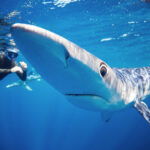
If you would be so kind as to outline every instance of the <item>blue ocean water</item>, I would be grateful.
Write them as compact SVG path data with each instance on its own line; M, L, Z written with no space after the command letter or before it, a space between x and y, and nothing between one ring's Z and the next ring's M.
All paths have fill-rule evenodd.
M132 108L116 113L112 116L111 120L107 123L102 120L100 113L83 110L72 105L59 93L43 80L39 82L33 82L29 84L34 91L28 91L22 87L6 88L6 85L11 84L19 79L13 74L11 74L1 82L0 118L0 150L121 150L150 150L150 126L136 110ZM33 24L50 30L66 38L95 55L106 62L113 67L136 67L149 66L150 62L150 36L150 32L149 28L150 24L150 4L139 0L113 0L109 1L99 0L53 0L49 1L43 0L1 0L0 11L0 49L6 49L9 45L14 44L11 37L9 29L11 25L16 22ZM17 61L23 60L27 61L21 54ZM29 72L32 67L28 61Z

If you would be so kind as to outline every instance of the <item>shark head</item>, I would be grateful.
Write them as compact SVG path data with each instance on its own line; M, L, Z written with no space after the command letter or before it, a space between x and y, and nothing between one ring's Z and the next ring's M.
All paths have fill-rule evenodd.
M54 33L39 27L33 25L21 24L17 23L12 26L11 31L15 41L16 45L33 66L41 75L46 81L58 91L64 95L71 103L82 108L91 110L95 111L120 109L120 103L119 94L116 92L119 84L115 72L103 61L90 53L64 38Z

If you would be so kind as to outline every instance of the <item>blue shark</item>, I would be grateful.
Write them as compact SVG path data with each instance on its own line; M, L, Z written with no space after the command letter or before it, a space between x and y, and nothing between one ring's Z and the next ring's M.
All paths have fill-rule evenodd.
M78 46L72 42L52 32L42 28L33 25L17 23L11 26L11 32L17 47L29 61L40 75L52 86L59 92L65 96L68 101L74 105L84 109L101 112L103 118L107 121L113 113L124 109L130 107L135 107L150 124L150 112L148 106L143 101L150 93L150 67L136 68L111 68L107 63L93 55L84 49Z

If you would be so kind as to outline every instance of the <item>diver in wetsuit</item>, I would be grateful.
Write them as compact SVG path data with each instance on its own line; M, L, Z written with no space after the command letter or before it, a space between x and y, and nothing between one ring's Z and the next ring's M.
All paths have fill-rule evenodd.
M15 63L15 59L18 55L18 50L16 49L7 49L6 52L1 51L0 54L0 80L1 80L9 74L12 73L16 73L21 80L25 81L27 76L27 64L24 62L20 62L20 67L17 63L16 61Z

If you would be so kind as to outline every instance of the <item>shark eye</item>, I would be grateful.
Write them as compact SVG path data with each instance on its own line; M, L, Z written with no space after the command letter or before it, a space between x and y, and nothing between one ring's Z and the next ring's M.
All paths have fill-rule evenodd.
M100 74L103 78L107 73L107 68L105 66L101 66L100 70Z

